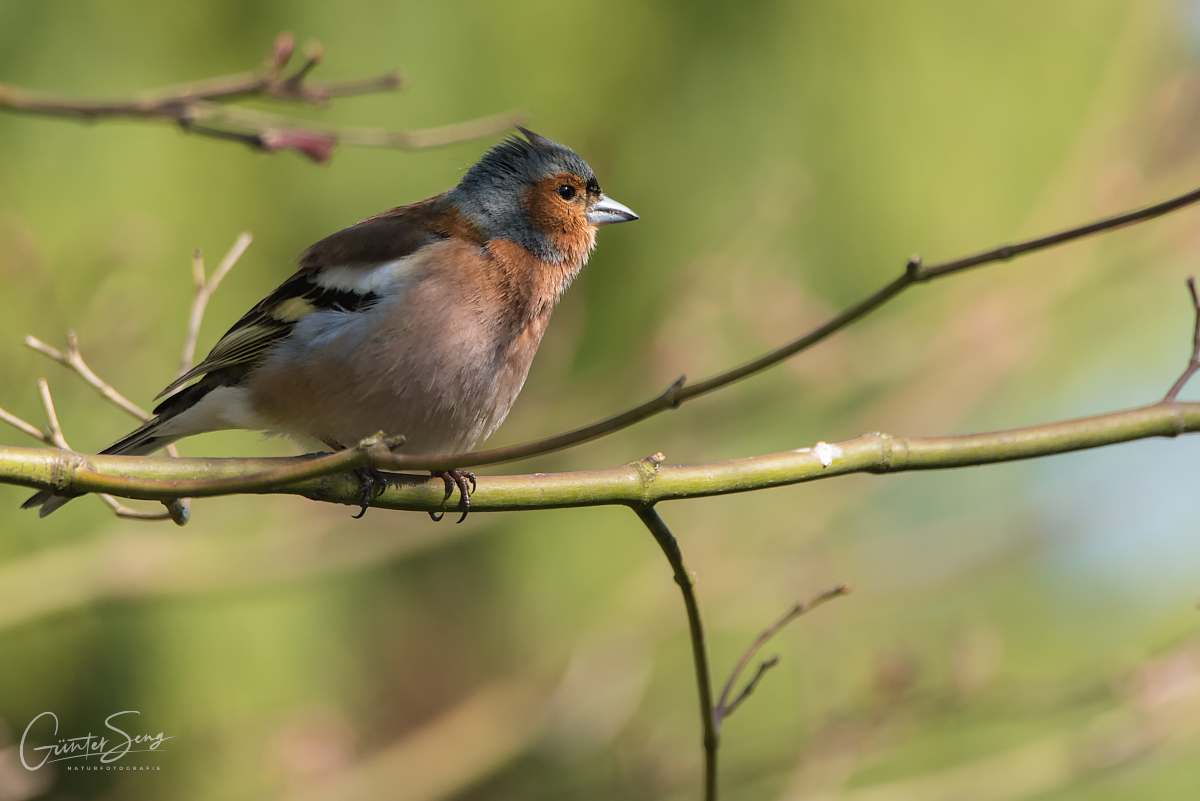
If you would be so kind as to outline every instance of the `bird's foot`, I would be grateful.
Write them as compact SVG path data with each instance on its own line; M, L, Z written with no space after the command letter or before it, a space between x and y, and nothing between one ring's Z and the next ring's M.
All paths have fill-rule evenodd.
M445 495L443 499L443 504L450 499L456 486L460 493L460 500L458 507L462 514L457 522L461 523L466 517L470 509L470 497L476 488L476 475L471 472L454 469L445 471L435 471L430 474L441 477L445 483ZM430 518L436 522L441 520L444 516L444 512L429 512Z
M362 493L359 513L353 516L353 519L359 519L364 516L372 500L384 492L388 484L388 480L385 474L373 468L364 467L354 471L360 482Z

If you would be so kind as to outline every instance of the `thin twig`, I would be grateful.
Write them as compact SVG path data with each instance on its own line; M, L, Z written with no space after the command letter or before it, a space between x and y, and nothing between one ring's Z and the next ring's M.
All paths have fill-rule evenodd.
M749 680L738 695L732 701L719 703L714 710L714 716L719 727L742 702L752 694L768 671L778 665L781 658L776 654L760 662L753 677Z
M26 346L70 368L111 403L142 422L148 421L152 415L131 401L91 370L83 359L79 351L77 337L74 331L68 330L67 334L68 346L66 352L61 351L31 335L27 335L23 340Z
M48 426L45 437L48 443L65 450L71 450L66 442L59 422L48 384L45 378L39 378L37 383Z
M372 78L330 83L310 83L308 76L324 55L319 45L309 45L301 65L288 74L287 68L294 51L294 36L283 32L277 37L271 54L261 69L147 92L130 99L106 100L72 99L0 83L0 107L24 113L73 117L88 120L123 117L173 122L186 131L218 139L236 141L265 152L291 150L320 163L329 159L338 144L412 149L430 147L492 134L522 123L526 115L514 112L438 128L410 131L313 125L305 120L229 105L231 101L257 97L322 106L335 98L398 90L403 81L396 71Z
M198 249L194 252L192 264L196 290L189 316L188 325L183 348L179 375L183 375L194 366L195 352L201 324L210 298L253 241L252 235L244 231L236 240L211 277L206 278L202 254Z
M106 494L97 495L119 518L147 521L156 521L171 520L178 525L185 525L188 519L187 508L183 499L168 501L163 501L164 511L156 511L140 510L124 505L116 497Z
M1195 315L1193 339L1193 347L1188 365L1164 397L1163 402L1171 402L1176 400L1181 390L1200 368L1200 297L1198 297L1194 277L1189 276L1186 283L1190 294Z
M44 432L26 421L0 408L0 421L4 422L22 432L34 438L52 445L54 444L46 441Z
M817 344L877 309L910 287L990 263L1002 262L1099 233L1143 222L1200 202L1200 188L1156 204L1049 235L1004 246L966 257L926 267L918 254L910 258L902 275L866 298L789 343L747 363L694 384L686 385L686 377L681 377L656 398L621 413L584 427L543 439L507 447L472 452L455 458L454 465L461 468L509 462L566 449L621 430L665 411L677 408L684 402L715 391L767 369Z
M30 348L68 367L78 374L84 381L95 389L108 401L140 422L147 422L152 415L127 398L110 384L102 379L87 365L80 352L76 333L72 330L67 330L68 348L65 353L30 335L25 336L24 343ZM171 457L178 457L178 452L174 445L168 445L164 451Z
M50 429L40 429L27 421L0 408L0 420L33 438L47 445L54 447L64 447L58 444ZM43 398L43 408L49 407L53 411L53 402L51 398L47 404L47 399L49 392L47 384ZM42 392L42 386L46 383L44 378L38 381L39 392ZM60 439L62 435L60 428L58 435Z
M737 696L730 700L730 695L741 675L759 650L774 636L791 622L819 605L850 592L849 584L841 584L803 603L798 603L773 624L764 630L741 656L724 685L719 699L714 709L715 726L719 727L725 718L731 715L754 690L766 672L778 662L778 656L774 656L760 664L754 676Z
M686 567L678 543L653 506L634 506L634 511L646 526L662 549L672 569L674 579L682 593L687 614L701 715L703 747L705 755L704 796L705 801L715 801L717 794L717 759L719 744L719 734L713 712L712 683L705 632L694 587L694 579Z

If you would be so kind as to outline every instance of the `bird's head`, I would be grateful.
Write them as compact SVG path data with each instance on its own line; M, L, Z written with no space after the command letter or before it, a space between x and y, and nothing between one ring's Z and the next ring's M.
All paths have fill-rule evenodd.
M630 209L604 195L592 170L586 162L572 150L521 127L524 138L513 137L490 149L449 194L449 199L478 226L487 239L506 239L522 245L543 261L555 264L569 263L582 264L593 246L596 227L639 219Z

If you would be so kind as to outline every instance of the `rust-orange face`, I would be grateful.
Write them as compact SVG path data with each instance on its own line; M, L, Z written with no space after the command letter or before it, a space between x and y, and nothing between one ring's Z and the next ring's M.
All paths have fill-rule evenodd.
M508 239L524 246L536 256L551 263L581 262L593 245L596 227L638 219L637 215L623 205L605 197L590 167L573 151L525 129L520 129L527 139L511 139L490 150L450 194L450 199L479 226L487 238Z
M589 251L594 245L595 229L600 226L639 219L628 207L604 197L595 176L584 177L568 172L561 172L538 181L526 191L524 199L526 214L531 224L549 238L560 251L574 255Z
M602 196L598 184L594 178L590 182L579 176L566 171L538 180L525 191L523 201L528 219L535 227L549 235L581 232L591 227L587 218L589 206L595 204Z

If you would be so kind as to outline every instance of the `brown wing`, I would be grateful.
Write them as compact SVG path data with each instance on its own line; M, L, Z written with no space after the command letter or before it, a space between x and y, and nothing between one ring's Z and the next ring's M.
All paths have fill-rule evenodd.
M312 245L299 256L299 270L248 312L224 334L204 360L165 388L159 397L171 394L190 381L203 375L223 371L229 375L222 385L234 385L257 364L265 352L290 333L300 318L315 311L334 309L350 312L364 309L380 299L374 292L324 286L318 281L323 271L334 267L367 272L377 266L406 257L428 245L452 236L459 236L483 244L483 239L477 229L439 195L419 203L395 208L342 230Z

